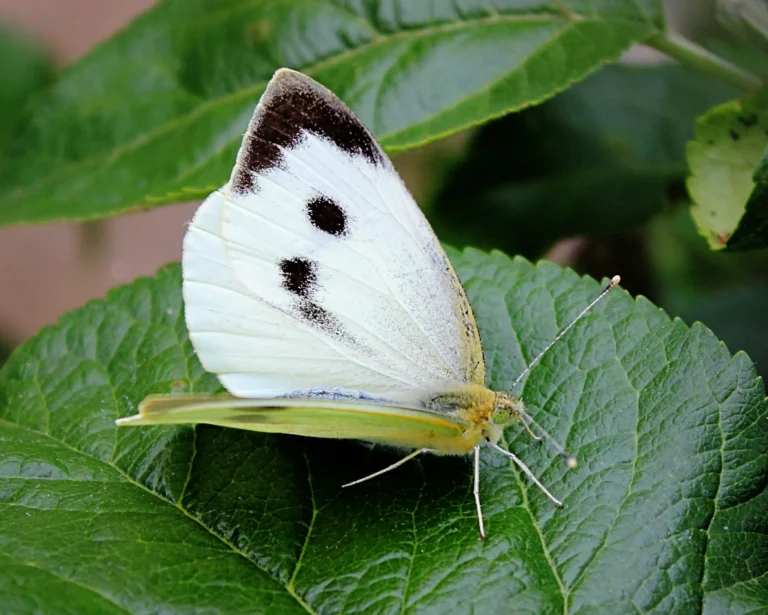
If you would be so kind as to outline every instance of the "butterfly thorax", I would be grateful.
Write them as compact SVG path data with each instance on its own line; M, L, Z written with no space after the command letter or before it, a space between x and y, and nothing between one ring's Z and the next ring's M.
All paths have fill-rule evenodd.
M522 401L505 393L496 393L483 386L472 384L468 384L455 389L449 390L431 398L427 405L432 410L460 417L478 428L483 437L495 443L499 440L506 425L519 420L524 411L524 405Z

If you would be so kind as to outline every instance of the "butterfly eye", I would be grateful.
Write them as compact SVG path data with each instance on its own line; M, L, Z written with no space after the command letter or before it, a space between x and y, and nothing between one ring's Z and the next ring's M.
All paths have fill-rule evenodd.
M494 412L492 418L493 423L500 425L504 425L510 422L511 414L510 410L507 408L501 407L503 408L497 408Z

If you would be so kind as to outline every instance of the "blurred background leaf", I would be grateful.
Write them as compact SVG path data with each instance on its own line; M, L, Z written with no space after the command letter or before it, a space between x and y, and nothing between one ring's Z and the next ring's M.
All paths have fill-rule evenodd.
M2 87L0 87L0 154L9 134L22 116L25 108L31 98L53 83L55 71L50 55L29 36L0 23L0 75L2 75ZM0 165L4 164L0 157Z
M0 225L68 219L86 220L152 205L199 198L223 184L229 175L243 129L270 75L281 65L301 69L331 88L359 114L389 151L407 149L545 99L581 79L603 63L616 59L627 47L664 27L658 0L597 4L580 0L534 0L491 7L485 0L418 2L319 3L314 0L242 3L238 0L179 0L161 2L63 73L60 80L8 143L5 166L0 170Z
M768 251L734 252L711 251L701 238L686 208L678 207L664 212L650 223L644 232L645 264L652 276L654 300L666 310L679 316L690 324L701 320L732 350L743 349L755 360L757 369L763 378L768 378L768 311L759 309L768 299Z
M752 49L768 52L768 3L764 0L715 0L716 20L740 42L739 46L746 50ZM767 67L763 66L760 72L764 72Z
M670 197L679 195L686 172L685 143L692 137L694 117L737 93L736 89L707 76L673 64L651 67L609 66L547 103L486 125L474 136L465 159L450 174L431 205L431 218L440 236L451 243L500 249L532 258L540 257L554 242L565 237L619 233L640 226L661 210Z
M742 99L727 102L708 111L696 121L696 139L688 144L687 154L692 173L687 183L689 192L694 202L691 213L701 233L713 249L754 249L768 246L768 193L765 188L768 178L764 160L762 169L757 169L768 147L768 86Z
M751 249L764 248L768 246L768 139L766 139L766 147L753 175L753 188L745 206L743 215L728 242L728 248L739 250L744 249Z

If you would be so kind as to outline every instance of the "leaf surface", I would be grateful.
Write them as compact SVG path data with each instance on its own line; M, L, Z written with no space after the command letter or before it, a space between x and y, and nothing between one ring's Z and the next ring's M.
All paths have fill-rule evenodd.
M373 481L343 491L339 485L389 464L402 454L358 443L260 434L205 426L116 429L114 418L133 414L144 395L175 390L214 391L218 381L199 367L182 320L179 267L173 266L73 312L16 350L0 374L0 602L11 611L99 613L201 612L212 613L500 613L724 612L756 609L768 600L768 413L763 385L746 354L731 355L703 325L688 328L645 301L614 290L530 375L521 392L533 416L580 459L580 468L569 472L547 446L536 446L517 425L509 428L504 439L566 504L556 509L503 459L484 452L480 483L489 537L484 543L477 533L468 458L427 456ZM598 283L553 266L470 250L451 254L473 304L482 335L491 387L505 390L526 363L599 291Z
M252 110L274 70L284 65L301 70L332 89L355 110L389 151L407 149L548 98L663 26L659 0L636 0L618 3L586 0L469 0L333 2L310 0L165 0L66 71L48 97L35 106L32 116L14 135L6 151L8 161L0 170L0 225L67 219L92 219L137 208L203 197L226 181Z

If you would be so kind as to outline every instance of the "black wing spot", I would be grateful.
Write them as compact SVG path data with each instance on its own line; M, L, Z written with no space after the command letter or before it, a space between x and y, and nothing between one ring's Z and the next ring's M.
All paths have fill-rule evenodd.
M295 258L282 260L279 265L282 277L282 285L284 289L303 299L307 299L311 296L317 285L316 263L304 258L297 257Z
M734 141L738 141L741 137L735 130L731 129L729 129L730 138Z
M307 204L307 214L313 226L322 231L336 237L340 237L346 235L347 231L347 217L344 211L335 201L328 197L321 195L310 200Z

